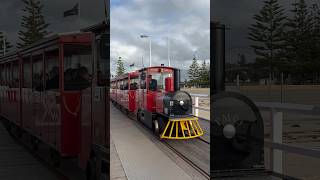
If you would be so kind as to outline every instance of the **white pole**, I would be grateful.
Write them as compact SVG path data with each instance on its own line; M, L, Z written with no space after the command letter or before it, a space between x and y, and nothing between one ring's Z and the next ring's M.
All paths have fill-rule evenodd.
M281 144L282 142L283 124L283 113L281 112L277 112L276 109L272 109L271 114L271 132L272 142L279 143ZM283 161L282 163L283 158L283 154L281 150L273 149L272 149L270 153L271 163L270 163L272 171L278 173L282 174L283 172Z
M197 109L199 106L199 97L196 96L195 99L195 111L194 115L197 117L199 117L199 109Z
M167 51L168 55L168 66L170 67L171 66L170 57L170 41L168 36L167 39L168 53Z
M151 60L152 56L152 48L151 41L151 37L149 37L149 54L150 52L149 57L149 67L151 67L152 63L152 58Z

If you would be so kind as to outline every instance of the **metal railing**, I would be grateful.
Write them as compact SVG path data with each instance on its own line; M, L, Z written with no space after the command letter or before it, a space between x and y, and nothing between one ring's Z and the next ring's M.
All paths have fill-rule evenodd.
M296 154L317 158L320 158L320 150L309 148L305 148L286 144L282 144L283 130L283 112L294 112L298 113L316 115L320 115L320 106L287 103L275 102L254 102L258 108L262 111L271 111L271 122L270 120L271 126L271 141L264 141L265 147L270 148L270 168L273 172L283 174L283 151ZM195 116L199 117L199 110L210 111L210 109L200 108L199 105L199 97L205 98L209 98L209 95L205 94L190 94L194 98L193 111Z
M209 97L210 98L211 97L207 94L190 94L193 99L193 111L192 111L194 116L198 117L205 120L209 121L210 120L203 117L199 117L199 110L207 111L210 112L210 108L208 109L204 108L200 108L199 105L199 97L204 98L208 98L209 100L210 101Z

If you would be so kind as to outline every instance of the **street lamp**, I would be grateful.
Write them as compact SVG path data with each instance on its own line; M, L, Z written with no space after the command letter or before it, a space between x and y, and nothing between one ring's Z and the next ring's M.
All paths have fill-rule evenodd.
M170 40L168 36L167 39L167 44L168 52L167 50L168 56L168 66L170 67L171 66L170 55Z
M149 38L149 67L151 67L152 62L151 64L152 60L151 57L152 59L152 50L151 41L151 37L147 35L140 35L140 38Z

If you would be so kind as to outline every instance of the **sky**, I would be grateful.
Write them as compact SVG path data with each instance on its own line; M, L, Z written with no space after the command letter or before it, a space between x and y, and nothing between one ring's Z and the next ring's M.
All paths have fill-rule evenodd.
M103 0L94 0L90 1L86 0L41 0L44 6L43 9L43 13L46 22L50 24L48 29L52 34L64 32L76 31L84 27L90 26L97 23L101 22L104 18ZM22 10L23 6L22 0L0 0L0 31L5 31L8 36L10 42L14 45L19 41L17 34L20 29L21 17L23 14ZM78 3L80 3L80 17L76 16L72 16L63 18L63 12L67 10L71 9Z
M211 14L211 18L216 21L219 21L227 26L228 30L226 30L226 62L232 63L237 62L239 53L244 54L248 62L253 62L256 57L253 50L250 46L251 43L248 39L248 28L253 22L254 24L253 16L259 12L263 4L263 0L226 0L211 0L211 6L213 11ZM285 9L285 14L289 16L292 15L290 11L292 8L292 4L295 0L279 0L280 5ZM317 3L320 5L320 0L306 0L307 4L311 7L311 4Z
M124 61L127 71L140 68L149 65L149 39L139 37L143 34L151 37L152 49L152 65L168 65L168 57L167 38L169 38L170 44L170 52L171 66L185 70L191 65L194 56L199 59L199 63L205 59L209 63L210 51L210 0L120 0L111 0L110 24L111 28L111 73L114 74L116 67L116 61L120 56ZM134 67L128 67L134 62Z

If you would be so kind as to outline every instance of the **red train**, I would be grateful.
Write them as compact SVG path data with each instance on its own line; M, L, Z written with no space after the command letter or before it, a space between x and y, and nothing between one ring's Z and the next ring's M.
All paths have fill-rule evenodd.
M128 113L135 113L138 121L140 121L149 128L153 130L154 134L162 139L188 139L198 137L203 135L203 132L198 122L198 118L192 115L192 98L188 93L180 90L180 70L171 67L159 66L142 68L140 70L128 73L111 80L110 95L112 102Z
M109 121L108 117L109 107L107 85L109 82L108 78L109 48L109 33L101 34L105 30L98 31L100 28L93 28L94 32L83 32L67 34L58 34L42 40L19 51L0 58L0 114L5 121L9 131L13 132L17 132L18 136L25 134L29 135L33 146L36 150L40 142L49 146L51 150L51 156L55 165L59 165L61 158L77 158L79 163L79 167L85 170L89 179L106 179L109 175ZM104 53L97 53L102 48L106 48ZM100 29L105 29L105 24L101 25Z

